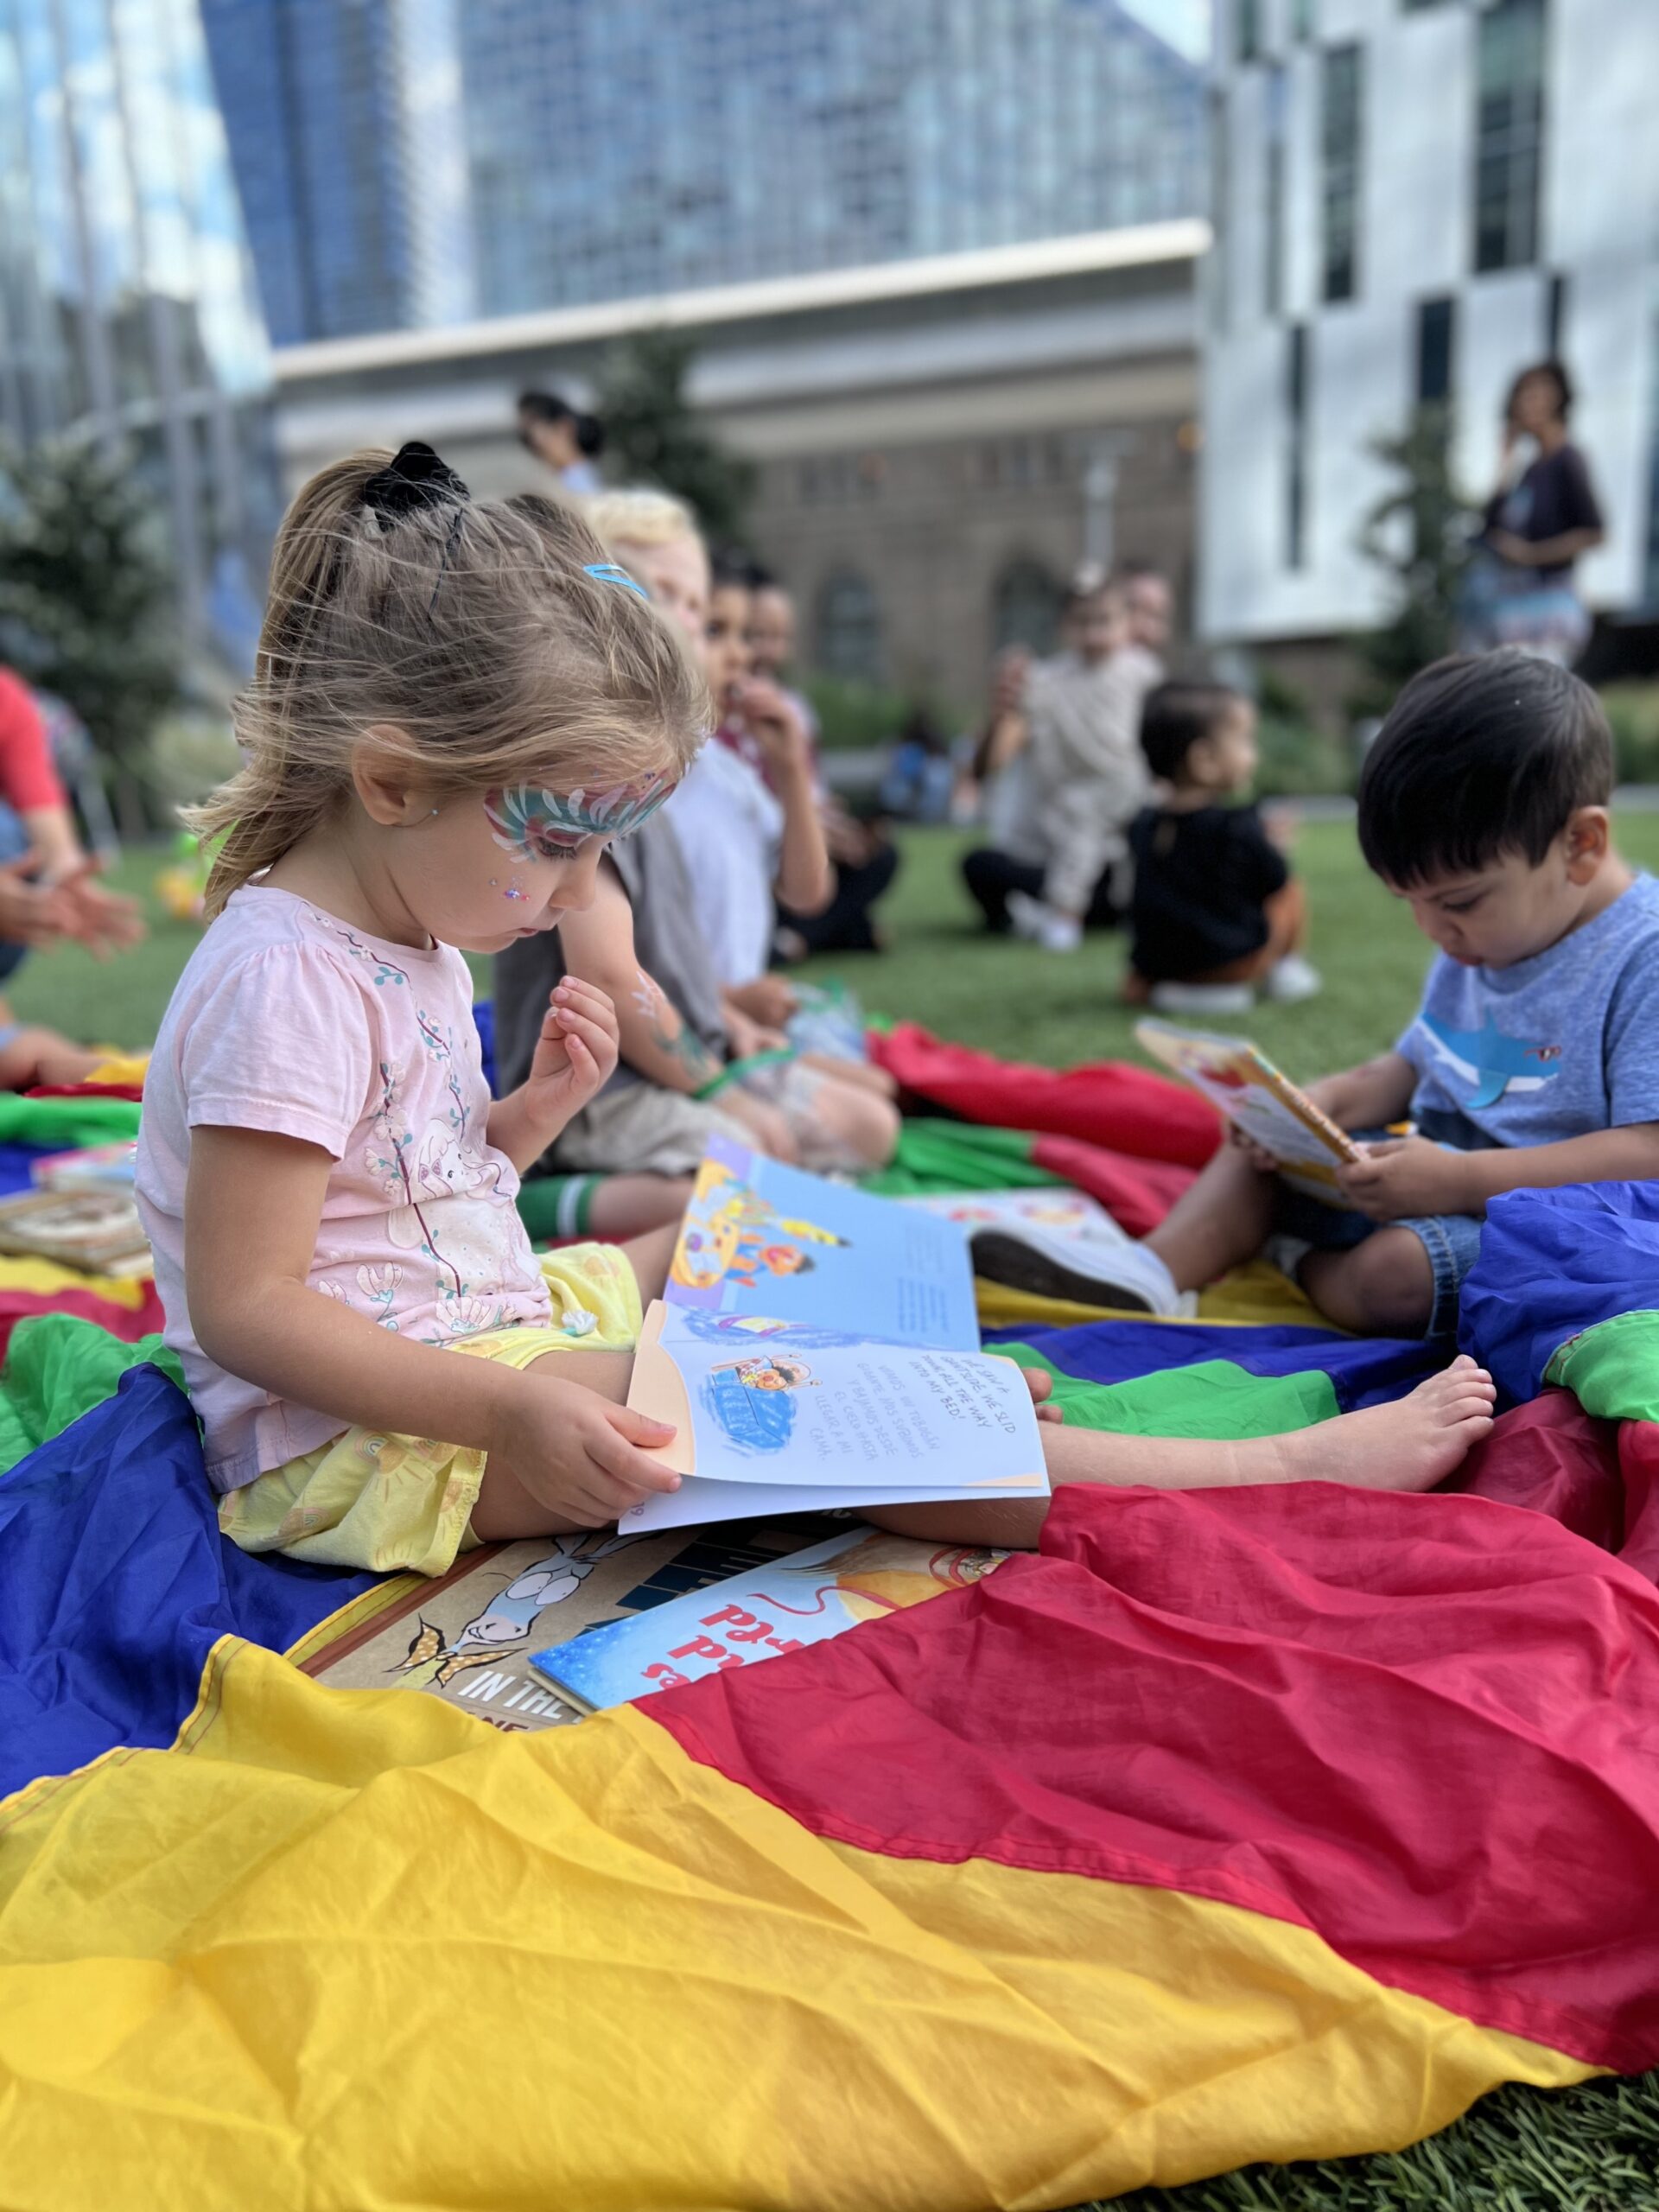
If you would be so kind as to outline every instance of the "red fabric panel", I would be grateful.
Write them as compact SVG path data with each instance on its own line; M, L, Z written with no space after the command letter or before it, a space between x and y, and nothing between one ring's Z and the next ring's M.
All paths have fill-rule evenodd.
M29 687L10 670L0 666L0 796L19 813L63 806L66 798L54 766L42 717Z
M1183 1890L1307 1926L1375 1979L1589 2062L1635 2071L1659 2060L1659 1590L1545 1516L1467 1496L1413 1496L1306 1484L1175 1493L1070 1485L1056 1495L1041 1555L1015 1558L975 1587L865 1625L832 1643L655 1697L642 1708L686 1750L817 1832L869 1850L951 1863L970 1859ZM1057 1897L1055 1942L1065 1942L1064 1900Z
M1130 1236L1143 1236L1157 1226L1195 1178L1195 1169L1130 1156L1074 1138L1039 1135L1032 1145L1033 1164L1058 1176L1096 1198Z
M1470 1454L1454 1486L1460 1491L1542 1513L1602 1549L1620 1554L1625 1537L1625 1487L1619 1464L1618 1424L1592 1419L1568 1391L1551 1389L1502 1417L1487 1440Z
M1141 1158L1200 1168L1221 1141L1221 1119L1197 1091L1146 1069L1116 1062L1089 1063L1064 1071L1005 1061L969 1047L944 1043L915 1024L905 1023L870 1039L872 1055L909 1093L978 1122L1081 1139Z
M71 1085L38 1086L22 1095L36 1098L70 1097L142 1102L143 1090L141 1085L85 1082Z
M22 1319L43 1313L64 1313L92 1321L124 1342L135 1343L147 1334L160 1332L163 1325L162 1306L153 1285L149 1285L141 1306L131 1307L88 1291L67 1288L46 1294L0 1289L0 1355L3 1351L13 1328Z
M1659 1584L1659 1427L1643 1421L1622 1423L1618 1432L1619 1466L1624 1486L1624 1537L1620 1554L1625 1563Z

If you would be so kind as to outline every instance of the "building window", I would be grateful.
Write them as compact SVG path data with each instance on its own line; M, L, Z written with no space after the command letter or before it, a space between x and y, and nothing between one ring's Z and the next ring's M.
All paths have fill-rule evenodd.
M1263 307L1268 317L1277 317L1284 311L1284 247L1286 153L1288 72L1281 66L1274 66L1268 73L1265 87L1266 124L1263 184Z
M1230 174L1230 137L1226 92L1219 86L1211 91L1210 104L1210 209L1212 244L1205 260L1211 326L1218 335L1225 334L1229 321L1230 294L1230 256L1232 250L1231 227L1229 221Z
M1476 135L1474 265L1480 273L1528 265L1537 257L1543 123L1544 0L1495 0L1479 16Z
M1308 42L1317 37L1316 0L1293 0L1291 22L1293 39L1298 42Z
M1328 48L1323 55L1321 122L1322 296L1327 302L1353 299L1357 290L1357 238L1362 157L1363 55L1357 43Z
M1310 366L1307 327L1298 323L1287 333L1287 413L1288 428L1286 518L1286 565L1294 570L1306 566L1306 455Z
M817 626L818 665L828 674L847 680L874 683L881 680L882 661L880 608L874 591L863 575L847 569L828 578L819 594Z
M1235 0L1235 16L1236 58L1242 64L1259 59L1261 52L1261 0Z
M1011 561L998 577L994 590L992 628L996 650L1019 645L1042 657L1056 651L1065 594L1064 586L1041 562L1022 555Z
M1447 404L1452 396L1456 302L1449 296L1421 301L1417 313L1415 390L1419 404Z

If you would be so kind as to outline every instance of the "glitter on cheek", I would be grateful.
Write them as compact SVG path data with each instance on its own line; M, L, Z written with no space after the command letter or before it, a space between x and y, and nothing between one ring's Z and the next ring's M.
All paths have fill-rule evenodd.
M528 899L529 893L515 882L505 890L502 894L505 899L511 901L524 901Z

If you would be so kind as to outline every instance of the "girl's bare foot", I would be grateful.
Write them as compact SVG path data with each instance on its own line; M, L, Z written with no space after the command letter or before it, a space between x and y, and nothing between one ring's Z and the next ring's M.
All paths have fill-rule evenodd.
M1465 1355L1400 1401L1360 1411L1290 1435L1268 1440L1279 1455L1282 1480L1319 1479L1378 1489L1421 1491L1430 1490L1456 1470L1472 1446L1491 1432L1496 1391L1491 1376Z

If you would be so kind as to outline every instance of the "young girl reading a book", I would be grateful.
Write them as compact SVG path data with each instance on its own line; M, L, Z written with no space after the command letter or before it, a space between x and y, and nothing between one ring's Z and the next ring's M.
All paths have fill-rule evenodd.
M238 705L245 767L200 813L203 830L228 832L207 891L213 920L172 998L150 1066L137 1181L172 1344L183 1358L226 1532L244 1548L374 1567L443 1571L464 1543L599 1526L677 1478L640 1449L671 1433L625 1407L643 1300L661 1290L672 1231L629 1248L575 1246L537 1263L512 1205L519 1171L603 1082L616 1061L616 1014L602 994L569 979L554 993L534 1063L518 1091L492 1103L481 1074L463 950L491 952L590 900L601 852L671 790L696 748L706 696L673 633L573 518L563 547L501 506L476 501L427 447L342 461L302 489L280 532L254 682ZM1052 1479L1179 1484L1319 1478L1421 1488L1447 1474L1490 1423L1491 1383L1466 1361L1402 1402L1287 1437L1222 1445L1044 1429ZM967 1528L991 1513L1001 1541L1033 1541L1039 1506L899 1511L886 1518Z

